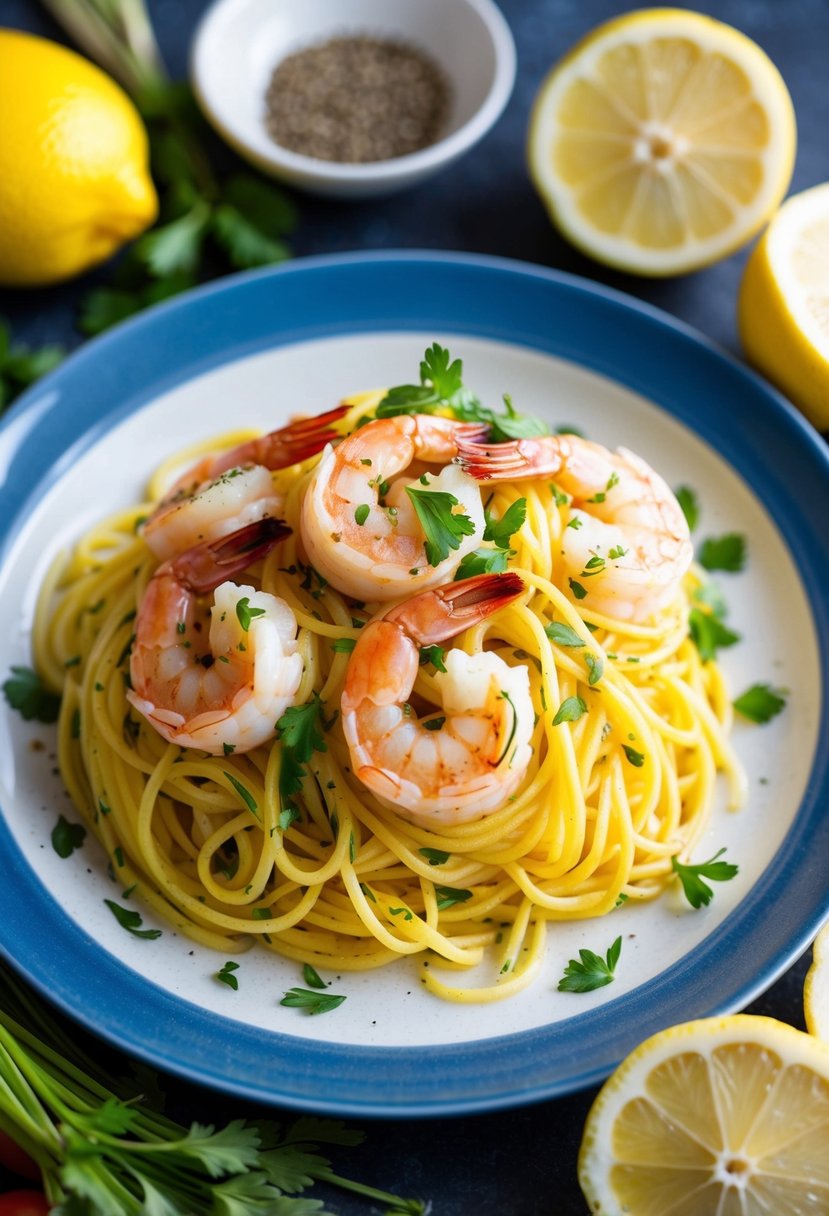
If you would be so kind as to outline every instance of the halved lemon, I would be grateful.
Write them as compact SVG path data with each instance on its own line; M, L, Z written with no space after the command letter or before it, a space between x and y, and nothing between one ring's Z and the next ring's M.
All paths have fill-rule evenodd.
M748 261L741 284L738 307L739 330L747 359L777 385L819 429L829 429L829 184L822 184L790 197L778 211Z
M690 271L717 260L745 243L765 222L784 196L792 171L797 140L792 101L780 73L760 47L733 27L695 12L656 7L626 14L596 28L553 68L541 86L532 113L528 139L528 162L535 185L564 235L596 260L640 274L658 276Z
M588 1115L579 1158L579 1179L591 1212L605 1216L801 1216L829 1213L829 1045L776 1020L752 1015L735 1015L696 1021L670 1028L648 1039L629 1056L605 1084Z
M829 923L827 923L818 935L813 945L813 961L805 979L804 990L804 1009L806 1024L809 1032L829 1044Z

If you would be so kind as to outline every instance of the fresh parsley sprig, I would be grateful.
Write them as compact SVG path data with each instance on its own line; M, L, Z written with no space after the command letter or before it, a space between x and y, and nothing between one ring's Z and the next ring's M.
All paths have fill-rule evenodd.
M621 953L622 939L619 935L608 949L604 958L588 949L579 949L579 960L570 960L565 968L563 976L558 984L558 991L580 993L592 991L611 983L615 977L615 971Z
M718 860L725 852L725 848L722 848L706 862L694 864L679 862L677 855L671 858L672 868L679 878L686 898L695 910L710 903L714 893L706 881L723 882L734 878L740 870L736 864Z
M490 427L490 437L495 442L550 433L547 426L540 419L518 413L514 408L510 396L504 395L505 413L498 413L487 407L463 384L463 365L460 359L453 359L447 349L435 342L426 351L420 365L420 385L408 384L390 388L376 409L376 417L388 417L409 413L433 413L449 410L458 420L483 423Z

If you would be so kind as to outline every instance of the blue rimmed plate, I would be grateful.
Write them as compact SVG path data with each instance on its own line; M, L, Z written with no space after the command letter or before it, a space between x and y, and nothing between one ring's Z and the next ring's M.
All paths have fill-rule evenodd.
M595 1082L644 1036L669 1023L744 1006L803 951L829 909L829 819L823 809L829 786L829 720L825 704L829 642L829 536L823 522L829 497L829 460L821 439L765 384L696 334L652 308L583 281L507 261L431 254L386 254L309 260L212 285L153 310L86 346L12 408L0 429L1 490L0 671L30 661L29 638L37 588L52 557L109 510L139 498L149 473L166 456L194 440L245 424L273 429L296 411L322 411L350 392L413 379L424 347L436 339L465 361L465 380L492 403L508 391L518 408L638 451L675 484L691 485L702 503L699 536L738 532L747 538L749 559L743 573L721 576L740 643L721 656L734 693L758 681L789 689L787 710L764 727L736 724L733 740L750 776L747 805L727 812L722 789L698 857L724 847L741 870L706 909L694 912L673 892L652 905L621 908L609 918L553 926L544 973L531 989L503 1003L475 1007L442 1003L422 992L407 962L372 974L328 977L348 999L334 1013L312 1018L278 1004L285 989L302 982L297 965L252 953L241 958L237 993L214 980L223 958L163 928L157 941L136 940L114 921L102 900L118 895L92 842L63 861L50 846L51 828L68 804L53 770L53 738L4 707L0 719L0 843L7 868L0 889L0 947L22 974L71 1015L123 1049L172 1072L251 1099L339 1114L435 1115L498 1108L561 1094ZM622 957L614 984L582 997L555 991L565 964L583 946L601 952L621 933Z

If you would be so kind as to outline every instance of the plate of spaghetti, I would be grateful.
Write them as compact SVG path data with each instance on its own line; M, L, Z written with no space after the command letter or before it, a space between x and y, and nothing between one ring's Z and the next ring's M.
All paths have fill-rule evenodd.
M317 259L212 285L155 309L85 347L8 412L0 437L5 467L0 623L4 688L0 834L7 866L0 892L1 949L33 984L92 1030L152 1064L241 1096L324 1112L417 1115L497 1109L594 1084L647 1033L686 1019L744 1006L800 954L829 910L827 663L829 538L823 525L829 462L820 438L764 383L689 329L646 306L577 279L497 259L403 254Z

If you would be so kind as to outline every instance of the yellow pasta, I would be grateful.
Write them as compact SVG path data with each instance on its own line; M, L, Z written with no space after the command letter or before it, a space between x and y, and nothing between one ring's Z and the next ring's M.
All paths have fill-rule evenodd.
M568 509L546 482L498 483L490 505L500 516L519 497L527 500L526 522L513 537L509 568L521 575L530 593L454 640L469 652L492 648L508 663L528 666L535 714L532 761L517 793L500 809L472 822L441 828L419 827L381 804L351 773L348 748L336 717L349 655L332 643L357 638L371 611L339 594L304 563L298 547L300 506L316 457L277 475L293 534L244 579L284 599L296 614L304 669L296 703L319 696L325 750L315 751L306 769L295 822L280 803L279 777L285 747L279 737L243 755L208 756L167 743L126 701L134 616L156 563L138 530L170 475L152 481L148 501L101 523L55 564L42 590L34 628L34 658L42 677L62 695L58 761L71 798L107 852L120 883L186 935L226 954L256 947L336 972L382 967L406 956L418 956L424 988L444 999L463 1002L501 1000L532 982L542 962L548 922L605 916L622 901L657 898L673 875L671 858L691 851L711 814L716 773L726 773L732 806L741 802L746 781L728 740L731 707L716 663L702 661L688 634L689 603L700 574L689 572L679 595L655 624L629 624L596 614L575 600L555 564ZM434 676L424 664L413 692L424 704L434 700ZM574 720L555 720L567 698L581 698L586 710ZM569 628L568 644L557 643L546 629L553 621ZM484 978L464 986L463 972L484 962Z

